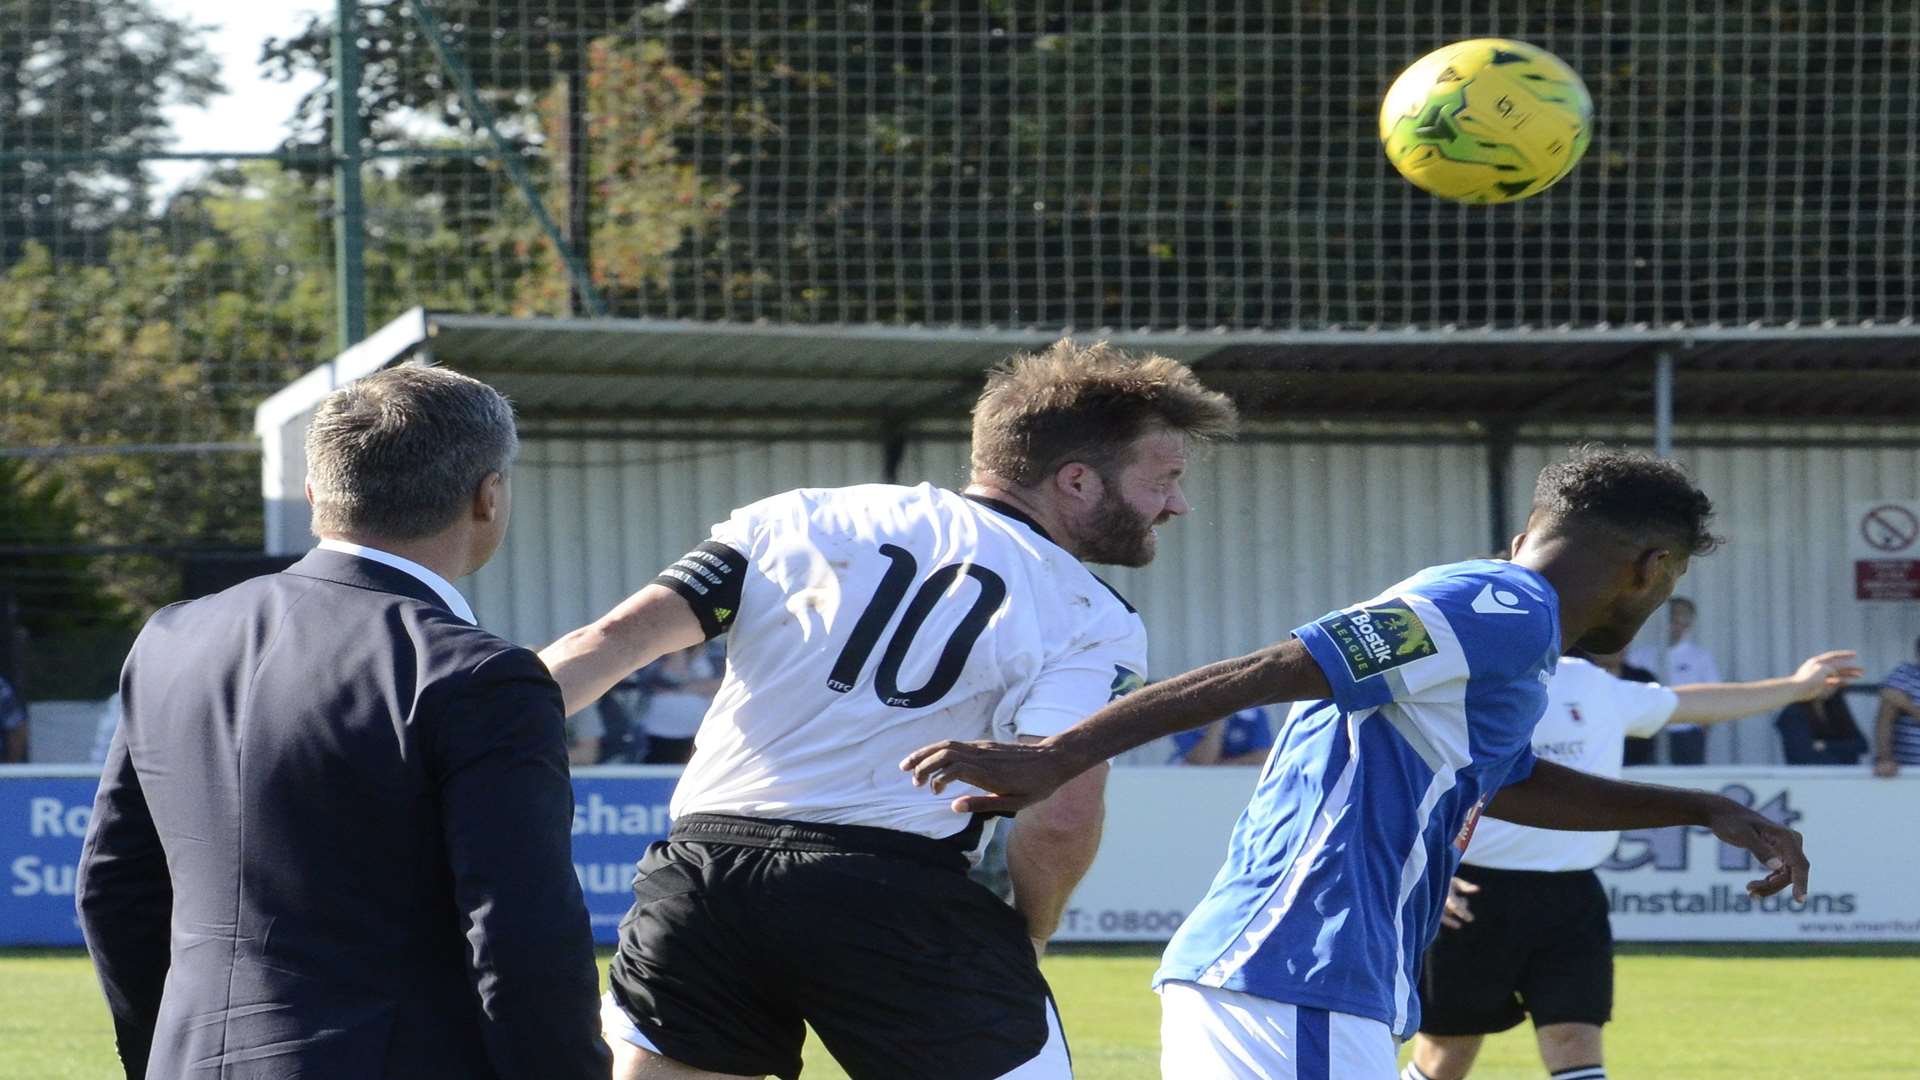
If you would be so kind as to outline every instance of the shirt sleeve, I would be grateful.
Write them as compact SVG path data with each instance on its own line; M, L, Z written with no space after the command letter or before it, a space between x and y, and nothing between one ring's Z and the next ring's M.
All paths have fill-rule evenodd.
M652 582L674 591L689 604L709 640L726 633L738 615L745 577L752 560L766 505L771 499L735 511L727 520L714 525L708 539L662 570Z
M1014 730L1018 736L1048 737L1070 728L1110 702L1146 684L1146 633L1137 616L1127 615L1127 631L1116 637L1097 641L1053 660L1043 669L1014 715Z
M1437 693L1458 699L1473 670L1465 646L1448 617L1428 596L1408 590L1329 614L1293 631L1323 670L1336 705L1348 713L1397 701L1427 700ZM1511 629L1524 629L1518 622Z
M1335 705L1348 713L1393 704L1387 718L1433 768L1446 760L1505 758L1524 749L1540 716L1552 659L1558 650L1558 621L1550 601L1496 572L1466 571L1413 579L1366 603L1330 614L1294 631L1325 673Z
M1524 745L1515 756L1513 764L1499 785L1503 788L1523 781L1532 775L1538 760L1530 745Z
M1616 710L1626 735L1649 737L1659 732L1669 722L1680 700L1674 690L1661 685L1614 679L1610 683L1611 695L1610 708Z
M1243 711L1230 720L1229 736L1238 735L1234 752L1241 754L1272 749L1276 739L1271 711L1265 708L1256 708Z

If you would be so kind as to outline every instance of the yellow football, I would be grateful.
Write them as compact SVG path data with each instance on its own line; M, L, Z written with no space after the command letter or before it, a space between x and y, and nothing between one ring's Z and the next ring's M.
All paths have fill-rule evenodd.
M1581 158L1590 142L1593 108L1588 90L1577 74L1557 57L1531 44L1505 39L1475 39L1446 46L1421 58L1399 75L1386 94L1379 117L1380 136L1389 161L1411 183L1441 198L1472 203L1506 202L1534 196L1563 178Z

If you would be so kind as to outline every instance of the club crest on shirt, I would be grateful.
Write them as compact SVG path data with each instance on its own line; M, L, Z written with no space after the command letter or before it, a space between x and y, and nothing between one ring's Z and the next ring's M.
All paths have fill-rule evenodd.
M1140 689L1145 683L1144 677L1139 673L1130 670L1115 664L1115 674L1110 686L1109 702Z
M1417 615L1408 606L1387 604L1341 612L1323 619L1319 624L1338 646L1351 676L1356 681L1377 676L1387 671L1438 652L1429 632Z

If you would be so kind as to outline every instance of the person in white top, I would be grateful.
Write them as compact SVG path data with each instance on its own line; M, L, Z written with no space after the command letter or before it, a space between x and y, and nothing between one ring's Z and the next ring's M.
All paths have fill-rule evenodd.
M1442 931L1427 953L1420 984L1423 1018L1403 1080L1455 1080L1467 1076L1486 1035L1512 1028L1531 1015L1543 1062L1555 1080L1604 1080L1601 1028L1611 1018L1612 952L1607 900L1594 869L1613 853L1618 832L1554 832L1483 817L1472 837L1449 898ZM1861 676L1852 651L1832 651L1809 658L1791 676L1745 683L1666 686L1620 679L1600 665L1618 665L1618 654L1588 659L1572 653L1562 660L1548 687L1548 706L1532 737L1535 756L1592 774L1618 778L1626 735L1649 736L1671 723L1712 724L1810 699Z
M965 875L987 835L987 818L954 813L947 799L912 785L896 766L908 752L937 738L1037 739L1063 730L1144 681L1147 643L1141 618L1084 564L1147 565L1156 550L1155 528L1190 509L1179 486L1190 444L1229 434L1237 419L1232 404L1175 361L1065 343L995 369L974 409L971 484L963 491L885 485L787 491L738 510L696 548L599 621L563 637L542 653L574 711L656 656L730 632L726 670L672 801L673 833L642 861L603 1013L617 1078L797 1075L805 1021L854 1080L1060 1078L1072 1071L1037 957L1099 844L1103 774L1019 815L1007 844L1012 908Z
M1659 662L1657 650L1647 645L1636 646L1628 652L1627 662L1657 674L1667 686L1678 687L1696 684L1719 684L1724 679L1713 655L1690 636L1697 620L1697 607L1689 597L1675 596L1668 603L1668 642L1665 665ZM1666 763L1678 765L1699 765L1705 762L1706 735L1701 725L1690 722L1673 722L1665 729Z

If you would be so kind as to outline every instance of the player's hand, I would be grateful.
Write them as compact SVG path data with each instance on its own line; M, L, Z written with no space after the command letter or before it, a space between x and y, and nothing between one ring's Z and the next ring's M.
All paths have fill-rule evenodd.
M988 793L960 796L952 801L952 809L959 813L1011 813L1038 802L1090 766L1067 760L1068 754L1046 743L1004 743L989 741L962 742L949 740L923 747L902 760L901 769L911 774L915 786L928 786L938 795L953 783L972 785Z
M1898 775L1900 767L1897 761L1889 759L1875 761L1873 767L1873 776L1880 778L1891 778Z
M1798 686L1802 694L1801 700L1809 700L1829 688L1844 686L1864 675L1864 669L1856 664L1857 654L1851 650L1837 650L1819 654L1804 661L1790 678Z
M1441 919L1443 927L1450 929L1457 929L1474 920L1467 898L1481 891L1481 886L1457 877L1450 879L1448 895L1444 905Z
M1729 799L1717 799L1707 824L1716 837L1722 841L1753 853L1769 871L1767 877L1747 883L1748 894L1758 897L1772 896L1791 884L1795 901L1805 901L1810 866L1802 848L1802 835L1797 831L1775 823L1760 814Z

